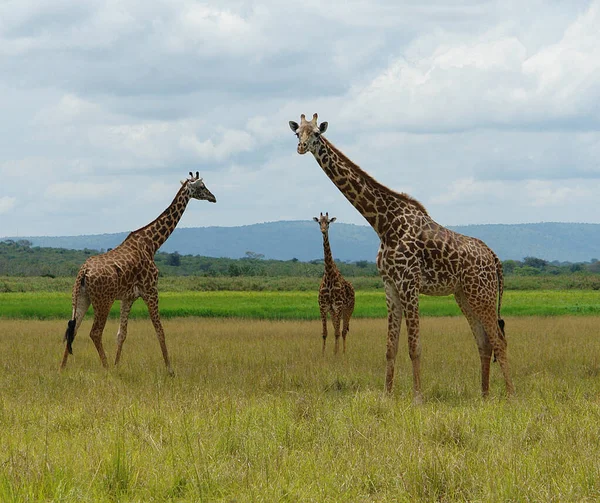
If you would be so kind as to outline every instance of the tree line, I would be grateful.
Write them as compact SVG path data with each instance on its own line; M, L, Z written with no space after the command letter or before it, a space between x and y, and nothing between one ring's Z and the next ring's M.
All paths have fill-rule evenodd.
M305 263L294 258L285 261L279 260L265 259L264 255L249 251L240 259L206 257L198 255L182 255L177 252L169 253L159 251L154 258L162 276L251 277L320 277L323 273L323 259L319 257ZM18 276L75 277L82 263L89 257L108 250L75 250L59 248L33 247L28 240L6 240L0 242L0 276ZM594 258L582 263L550 262L534 257L525 257L522 261L512 260L503 261L505 275L521 277L575 275L600 275L600 262ZM379 276L375 262L363 260L352 262L335 261L343 276L354 277Z

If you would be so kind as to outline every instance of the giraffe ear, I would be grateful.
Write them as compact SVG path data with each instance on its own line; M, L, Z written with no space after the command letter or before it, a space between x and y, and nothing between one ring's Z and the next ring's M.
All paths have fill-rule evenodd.
M295 133L299 127L298 123L297 123L293 121L289 121L289 125L292 131Z
M186 184L185 183L188 181L186 180L181 180L180 182L182 186Z
M332 217L330 220L330 223L332 223L336 221L336 217Z
M328 122L323 122L319 125L319 129L320 133L324 133L326 131L328 126Z
M318 223L319 221L320 220L316 217L313 217L313 220Z

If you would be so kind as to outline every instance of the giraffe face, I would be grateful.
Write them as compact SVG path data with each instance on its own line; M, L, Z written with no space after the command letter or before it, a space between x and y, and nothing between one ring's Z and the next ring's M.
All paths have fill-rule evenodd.
M195 180L189 180L187 187L191 198L202 200L206 200L213 203L216 203L216 198L205 185L202 179L203 178L199 178Z
M317 150L318 145L320 141L320 135L327 130L328 123L324 122L317 126L317 114L315 113L311 121L306 121L304 113L301 116L301 121L300 125L293 121L289 121L290 127L297 137L299 141L297 149L298 153L302 155L309 151L314 154Z
M336 217L331 217L333 218L329 219L328 215L328 211L324 216L321 212L319 218L313 216L313 220L319 224L321 231L323 234L327 233L329 228L329 224L334 222L336 221Z

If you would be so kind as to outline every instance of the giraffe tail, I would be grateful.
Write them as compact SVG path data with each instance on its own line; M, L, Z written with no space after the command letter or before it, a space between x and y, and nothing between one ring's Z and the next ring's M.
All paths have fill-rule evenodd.
M72 347L72 343L74 339L75 335L75 332L76 320L74 319L70 320L69 319L65 335L65 340L67 345L67 349L69 353L69 354L73 354Z
M496 267L496 272L498 280L498 303L497 307L498 323L500 329L500 333L503 340L505 340L505 321L501 317L501 313L502 299L504 287L503 270L502 264L499 258L494 254L494 258ZM494 362L497 361L495 353L494 354Z
M66 328L64 339L66 342L68 353L73 355L72 346L75 336L77 307L81 288L85 283L85 278L86 270L85 265L80 269L73 288L72 301L73 308L72 315L72 319L68 321L67 330Z

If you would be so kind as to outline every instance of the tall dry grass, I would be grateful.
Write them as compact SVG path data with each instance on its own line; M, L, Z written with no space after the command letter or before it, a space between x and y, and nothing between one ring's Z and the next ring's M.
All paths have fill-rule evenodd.
M394 394L384 398L385 320L353 320L347 354L334 356L332 336L322 358L319 322L271 322L198 319L168 320L164 323L176 377L167 377L151 325L147 320L132 320L120 368L103 371L88 335L91 322L85 320L66 372L58 374L65 321L0 321L0 501L413 501L594 501L600 498L600 342L599 317L507 318L510 359L517 395L508 401L504 396L504 386L497 365L492 369L491 400L479 398L479 367L477 351L464 318L424 318L422 325L424 406L412 406L410 371L404 332ZM117 321L109 321L105 334L106 350L114 354Z

